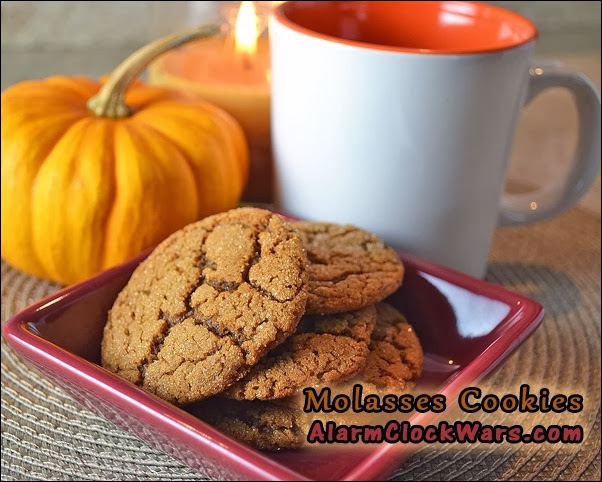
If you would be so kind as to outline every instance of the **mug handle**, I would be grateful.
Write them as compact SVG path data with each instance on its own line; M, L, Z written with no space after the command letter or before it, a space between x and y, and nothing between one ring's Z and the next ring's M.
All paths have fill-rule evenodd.
M595 179L600 168L601 142L600 136L601 128L601 110L600 95L590 80L582 73L557 62L542 62L529 68L529 83L525 102L525 106L546 89L554 87L566 88L572 93L577 107L579 129L576 156L573 166L566 178L532 192L516 194L503 193L501 201L500 225L529 223L545 219L560 213L570 208L584 195Z

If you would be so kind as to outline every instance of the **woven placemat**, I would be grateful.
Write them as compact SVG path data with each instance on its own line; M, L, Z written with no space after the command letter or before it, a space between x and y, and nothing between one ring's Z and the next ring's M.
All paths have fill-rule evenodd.
M555 219L532 226L497 229L487 279L538 300L546 308L546 316L540 329L528 340L497 370L479 385L482 389L503 393L517 393L520 384L527 382L533 387L546 387L566 393L582 393L585 398L585 410L576 417L531 415L524 422L528 427L540 423L582 424L586 437L584 443L577 445L517 445L496 447L476 445L440 445L420 448L393 476L399 480L600 480L600 216L575 209ZM81 407L61 390L22 364L2 339L1 476L6 480L206 480L196 472ZM57 285L30 277L11 268L3 262L1 270L2 282L2 322L27 305L58 289ZM483 423L500 423L499 413L486 416L478 415Z

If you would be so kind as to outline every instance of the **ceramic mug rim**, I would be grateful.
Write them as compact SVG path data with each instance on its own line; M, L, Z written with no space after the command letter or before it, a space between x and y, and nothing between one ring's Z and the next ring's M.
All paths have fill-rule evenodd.
M439 11L443 13L451 13L471 16L482 21L510 22L521 33L513 40L506 39L494 44L479 45L479 39L473 38L467 46L459 48L455 47L430 48L404 47L347 39L332 35L319 32L312 28L301 25L291 18L293 4L304 4L304 8L308 8L308 4L323 4L327 2L285 2L273 9L273 20L285 27L303 35L331 42L336 44L359 48L390 52L435 55L468 55L492 53L514 49L530 43L538 38L538 30L534 23L525 17L519 14L501 7L480 2L451 0L441 1L387 2L382 1L372 2L329 2L327 3L352 4L393 4L397 3L410 4L418 10L437 5Z

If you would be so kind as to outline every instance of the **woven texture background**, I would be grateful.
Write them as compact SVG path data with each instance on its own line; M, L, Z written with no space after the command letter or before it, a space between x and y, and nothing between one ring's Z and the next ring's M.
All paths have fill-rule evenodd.
M600 480L600 216L576 209L555 219L532 226L497 229L487 279L538 300L546 308L546 316L540 329L529 339L497 370L479 385L484 390L499 393L517 393L520 384L527 382L533 387L549 387L552 393L582 393L585 398L585 410L577 415L555 415L531 414L523 421L528 428L540 423L581 424L586 435L585 443L577 445L518 445L495 447L465 445L461 447L442 445L421 448L393 476L398 480ZM4 480L203 480L199 474L79 406L61 390L22 364L2 339L2 399L1 416L2 438L1 475ZM33 278L10 268L2 262L2 322L22 308L58 289L56 285ZM501 423L500 413L477 417L485 423Z

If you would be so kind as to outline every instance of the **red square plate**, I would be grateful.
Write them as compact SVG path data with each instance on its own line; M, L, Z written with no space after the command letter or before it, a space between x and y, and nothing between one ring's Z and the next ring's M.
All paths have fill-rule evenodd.
M101 337L107 311L144 255L81 283L67 288L29 307L9 320L4 327L4 335L12 348L89 409L212 478L225 479L234 478L302 480L359 480L383 478L392 473L409 453L410 447L400 444L371 445L362 451L356 446L335 450L326 446L302 450L262 453L233 440L186 411L170 404L121 379L99 366ZM401 310L415 327L425 351L425 367L418 386L433 388L453 401L461 389L473 384L498 365L537 328L543 317L543 309L538 303L502 288L425 261L402 255L407 268L403 286L387 300ZM408 421L423 424L433 423L435 414L413 414Z

